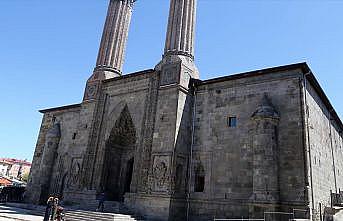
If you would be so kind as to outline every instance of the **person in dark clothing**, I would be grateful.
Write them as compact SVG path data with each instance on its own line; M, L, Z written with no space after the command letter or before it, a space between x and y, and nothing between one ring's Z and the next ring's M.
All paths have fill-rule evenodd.
M99 211L103 212L104 210L104 204L106 197L104 192L103 192L99 194L99 202L98 206L97 211Z
M48 221L51 213L52 207L54 202L54 198L53 197L49 197L48 199L46 208L44 217L43 221Z

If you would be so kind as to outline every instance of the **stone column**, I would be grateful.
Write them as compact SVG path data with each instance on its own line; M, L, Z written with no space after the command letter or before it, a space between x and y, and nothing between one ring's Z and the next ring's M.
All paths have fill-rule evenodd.
M252 116L253 126L254 124L253 135L253 193L250 199L257 202L277 203L279 199L279 191L278 168L278 144L277 129L279 121L279 116L270 102L266 94L264 96L260 105Z
M100 71L104 71L107 78L116 76L121 74L124 58L124 56L128 34L129 26L132 12L133 0L110 0L108 11L104 28L101 42L97 60L96 65L95 72Z
M171 54L178 55L184 55L193 58L194 54L194 37L195 33L196 5L196 0L171 0L168 25L165 47L165 55Z

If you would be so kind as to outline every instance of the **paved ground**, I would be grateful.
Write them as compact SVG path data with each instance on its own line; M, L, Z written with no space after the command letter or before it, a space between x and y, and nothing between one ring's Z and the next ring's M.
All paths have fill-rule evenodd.
M3 221L41 221L43 220L43 216L33 215L31 215L29 210L22 209L13 207L1 206L0 204L0 220Z
M337 213L334 217L334 221L343 221L343 210L341 210L341 211Z

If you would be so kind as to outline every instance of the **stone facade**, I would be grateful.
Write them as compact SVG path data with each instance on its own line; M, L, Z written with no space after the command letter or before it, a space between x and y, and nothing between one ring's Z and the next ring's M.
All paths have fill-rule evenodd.
M121 63L109 63L99 76L99 66L88 81L83 102L79 104L43 110L43 119L34 156L26 197L27 202L44 203L49 194L55 194L63 198L66 203L85 204L95 200L98 193L105 192L108 200L121 202L135 213L158 220L209 220L214 218L263 218L265 212L292 212L296 209L302 213L309 212L314 220L318 220L320 212L319 204L323 208L330 206L330 190L337 193L343 186L342 139L342 124L307 65L303 63L261 70L202 81L194 64L194 33L196 0L172 0L169 19L165 53L161 62L153 69L121 76ZM122 33L123 38L103 38L98 56L103 56L102 50L107 50L110 43L123 57L132 2L127 0L111 0L104 35L112 28L111 33ZM109 24L114 17L123 22L116 27ZM119 49L113 46L123 43Z

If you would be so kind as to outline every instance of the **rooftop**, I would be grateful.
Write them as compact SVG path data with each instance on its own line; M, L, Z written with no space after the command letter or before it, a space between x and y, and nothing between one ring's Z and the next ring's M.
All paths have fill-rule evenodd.
M20 160L12 158L0 158L0 163L5 163L13 165L14 164L18 164L30 166L32 165L31 163L25 160Z

